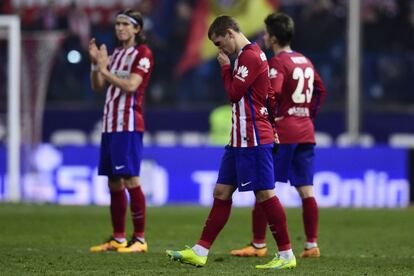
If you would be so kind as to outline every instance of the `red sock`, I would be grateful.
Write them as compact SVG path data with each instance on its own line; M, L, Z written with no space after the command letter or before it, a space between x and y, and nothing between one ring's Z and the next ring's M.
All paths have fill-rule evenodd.
M318 208L317 203L314 197L309 197L302 200L303 214L303 220L305 232L307 238L307 242L316 242L317 240L318 228Z
M265 243L266 229L266 228L268 224L265 213L264 213L260 204L256 200L254 208L252 212L252 222L253 238L253 242L256 243Z
M224 226L227 222L230 215L231 210L232 202L231 200L223 200L214 198L214 202L209 215L206 222L200 239L198 242L198 244L208 249L209 249L220 232Z
M133 225L134 225L134 236L137 237L143 238L144 236L145 221L146 209L145 197L140 186L136 187L128 190L130 197L130 207Z
M261 207L265 214L274 238L275 238L279 251L284 251L292 248L291 247L287 226L285 211L278 198L275 196L260 203Z
M110 209L112 223L113 229L113 237L118 238L125 238L125 219L127 207L127 201L126 196L124 188L123 190L117 191L110 191L111 198Z

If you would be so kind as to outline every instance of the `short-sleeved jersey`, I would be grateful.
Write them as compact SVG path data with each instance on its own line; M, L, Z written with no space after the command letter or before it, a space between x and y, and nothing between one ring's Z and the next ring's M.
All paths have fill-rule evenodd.
M264 144L273 143L274 139L273 130L268 118L268 112L266 103L271 85L268 75L269 69L267 60L265 55L256 44L248 44L240 51L236 60L235 59L233 74L229 65L222 66L221 72L226 91L232 104L232 125L230 145L234 147L252 147Z
M121 89L111 84L107 89L106 96L106 100L104 108L103 123L103 132L117 132L144 131L145 127L143 115L143 104L144 96L153 68L154 61L152 52L144 43L127 49L121 48L116 48L110 58L109 70L118 77L124 79L129 78L130 74L137 74L144 78L142 82L134 93L122 91Z
M272 100L274 107L274 116L282 119L276 121L275 125L275 129L281 144L306 143L315 143L313 119L316 115L326 95L326 91L321 79L310 60L301 54L296 52L289 52L283 51L269 61L269 77L276 97Z

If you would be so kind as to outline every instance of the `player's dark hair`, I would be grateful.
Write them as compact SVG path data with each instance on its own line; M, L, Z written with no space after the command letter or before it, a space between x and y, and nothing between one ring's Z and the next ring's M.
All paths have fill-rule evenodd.
M138 45L146 42L146 38L143 32L143 19L142 14L138 11L130 9L126 9L126 10L120 12L116 15L125 15L129 17L130 17L136 21L136 23L131 22L135 27L139 25L141 29L137 35L135 36L135 40Z
M238 24L235 19L229 16L224 15L216 18L210 26L208 32L208 38L211 40L212 35L219 36L225 36L226 33L228 29L231 29L237 32L240 32L240 28Z
M278 41L279 45L283 47L290 44L294 35L294 22L292 18L286 14L282 13L274 13L269 15L268 15L264 21L266 25L266 28L268 32L270 37L275 36Z

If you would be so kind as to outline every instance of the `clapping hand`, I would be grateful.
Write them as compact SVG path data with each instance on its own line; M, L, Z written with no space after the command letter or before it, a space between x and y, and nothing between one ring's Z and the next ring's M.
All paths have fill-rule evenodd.
M90 42L89 43L89 56L92 64L97 64L97 59L99 51L97 46L95 38L92 38Z
M106 44L102 44L99 49L97 57L97 64L100 72L102 72L106 70L108 70L109 60Z

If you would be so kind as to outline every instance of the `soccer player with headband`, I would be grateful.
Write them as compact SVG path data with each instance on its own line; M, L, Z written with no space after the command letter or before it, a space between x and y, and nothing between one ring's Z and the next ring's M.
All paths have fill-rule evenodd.
M143 24L142 16L138 11L126 10L116 15L115 30L118 45L109 57L107 47L103 44L98 48L94 38L90 41L89 52L91 63L91 84L94 91L106 91L106 100L103 115L102 138L101 143L98 175L107 175L110 194L110 212L113 230L112 234L106 242L90 248L90 252L115 251L123 253L136 252L148 252L148 246L144 236L146 209L145 197L140 184L140 166L142 158L143 144L143 135L145 129L143 111L144 96L152 73L154 63L152 51L145 43L145 38L142 32ZM131 239L127 243L125 222L128 202L126 192L129 193L131 215L134 229Z

